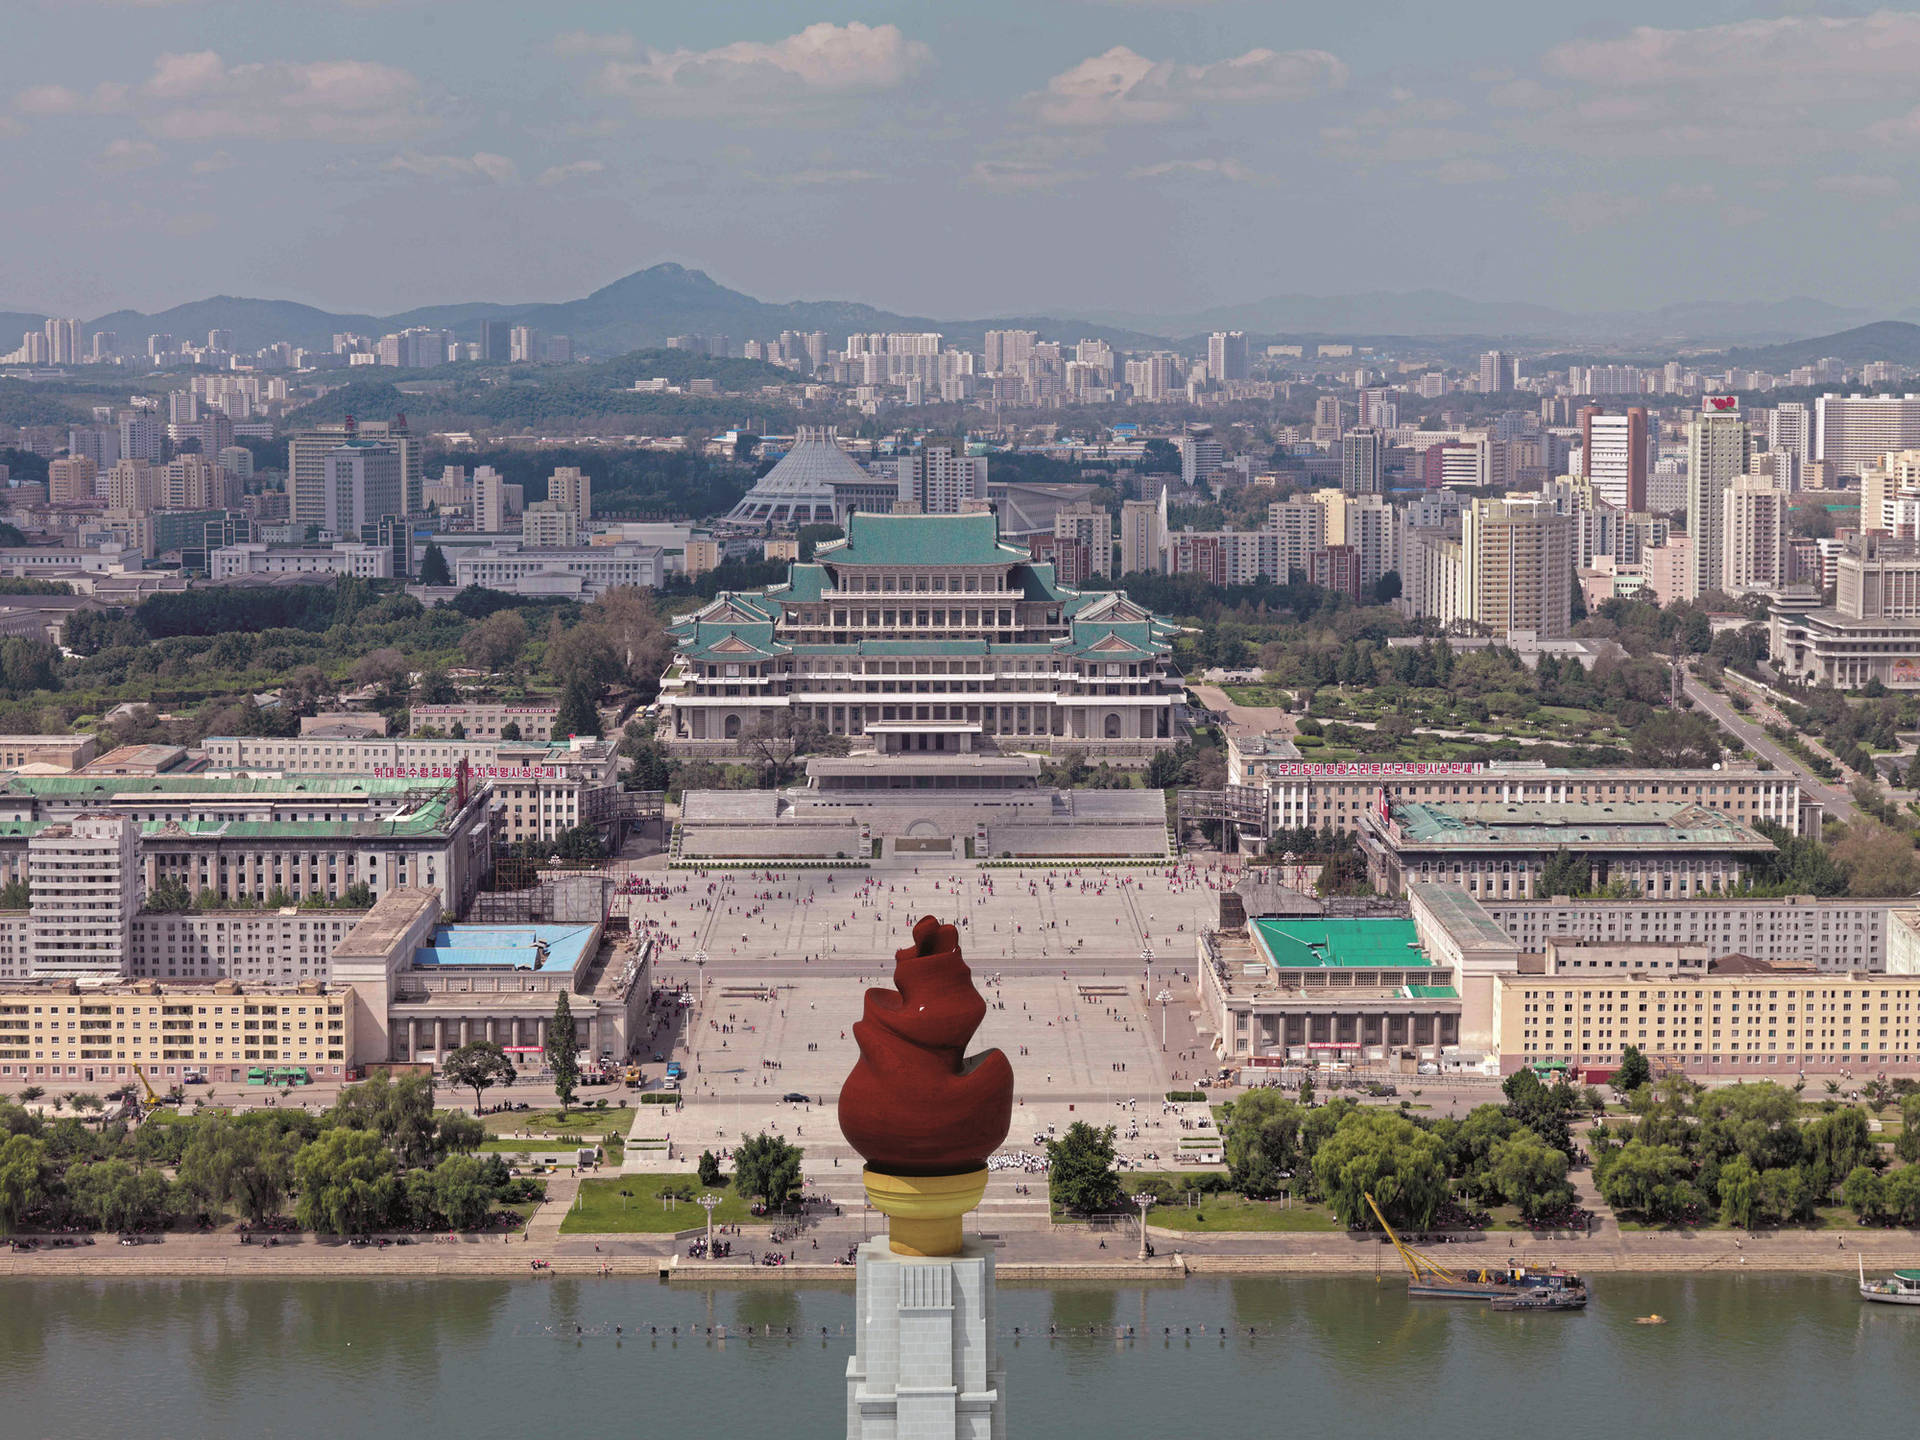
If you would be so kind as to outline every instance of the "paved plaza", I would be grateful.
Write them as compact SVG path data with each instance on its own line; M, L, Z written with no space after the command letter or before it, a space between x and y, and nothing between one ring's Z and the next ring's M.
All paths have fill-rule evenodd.
M1189 866L992 869L906 865L869 871L674 871L636 866L629 873L641 883L667 887L667 897L621 895L615 901L637 927L651 929L665 941L667 961L705 954L710 962L890 959L919 916L930 913L959 925L964 951L977 970L989 961L1097 960L1137 965L1140 950L1151 947L1159 956L1191 959L1195 934L1206 924L1218 924L1218 893L1238 879L1238 869L1214 860Z

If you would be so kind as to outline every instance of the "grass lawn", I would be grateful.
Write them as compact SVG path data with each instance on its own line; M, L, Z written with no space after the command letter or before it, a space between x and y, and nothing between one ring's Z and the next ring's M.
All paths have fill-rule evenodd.
M1860 1229L1852 1212L1844 1206L1819 1207L1813 1222L1768 1228L1782 1234L1834 1230L1855 1230ZM1683 1227L1621 1219L1616 1222L1621 1230L1644 1231L1681 1230L1732 1232L1744 1233L1741 1227L1729 1223L1716 1215L1696 1226Z
M690 1201L680 1201L670 1209L658 1196L663 1187L686 1185L695 1196L707 1192L694 1173L658 1175L632 1175L582 1180L578 1200L560 1225L562 1234L637 1233L667 1233L705 1226L705 1211ZM716 1223L750 1223L749 1202L730 1187L712 1189L723 1201L713 1214ZM631 1191L631 1198L623 1199L621 1190Z
M557 1137L587 1135L598 1141L610 1133L623 1136L632 1128L633 1110L613 1107L607 1109L572 1109L563 1118L558 1110L534 1110L496 1113L481 1117L482 1123L490 1134L514 1133L549 1134Z
M602 1145L606 1152L607 1163L620 1163L623 1148L617 1144L608 1146L596 1139L581 1142L579 1146L557 1138L549 1142L544 1142L522 1138L494 1139L483 1141L479 1148L479 1154L500 1154L510 1157L524 1152L531 1155L548 1154L564 1154L571 1163L574 1150L593 1144Z
M1326 1207L1299 1202L1288 1207L1277 1201L1258 1201L1230 1193L1198 1197L1193 1207L1175 1203L1154 1206L1149 1213L1149 1225L1174 1230L1199 1232L1230 1231L1304 1232L1337 1232L1345 1229ZM1177 1183L1179 1177L1168 1177Z

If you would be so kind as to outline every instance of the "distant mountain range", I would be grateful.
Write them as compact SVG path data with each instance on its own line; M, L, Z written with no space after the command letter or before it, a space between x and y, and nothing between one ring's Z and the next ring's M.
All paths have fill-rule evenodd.
M1688 302L1645 311L1583 313L1521 302L1476 301L1438 290L1329 296L1283 295L1243 304L1169 316L1100 311L1095 317L1154 333L1191 336L1229 327L1276 338L1305 339L1394 335L1415 338L1478 337L1563 344L1570 341L1682 345L1735 342L1766 343L1831 331L1872 319L1873 313L1806 298L1761 302Z
M1886 320L1863 325L1842 332L1760 348L1729 350L1728 359L1743 366L1780 373L1830 357L1853 363L1879 360L1912 366L1920 365L1920 325L1904 320Z
M1920 308L1875 323L1874 313L1802 297L1775 301L1694 302L1632 312L1578 312L1519 302L1478 301L1434 289L1330 296L1285 295L1182 314L1096 312L1085 317L1018 316L961 320L902 315L851 301L765 302L721 285L701 271L670 263L648 267L573 301L518 305L475 303L424 307L389 316L333 313L293 302L217 296L151 314L124 309L86 322L85 331L113 330L124 348L138 348L152 332L199 338L214 329L231 330L239 348L250 350L281 339L308 348L326 348L337 331L382 334L416 325L448 329L464 340L476 339L483 318L570 336L578 349L604 358L663 343L676 334L726 335L733 341L776 336L781 330L825 330L837 340L853 331L939 330L953 343L978 348L987 328L1031 328L1054 340L1100 338L1120 348L1149 348L1223 329L1241 329L1258 341L1379 338L1654 347L1760 346L1741 357L1800 351L1793 342L1842 359L1901 358L1880 350L1853 356L1833 347L1844 336L1866 343L1915 329L1897 322L1920 318ZM45 322L45 314L0 311L0 346Z
M232 330L237 348L252 350L281 339L306 348L328 348L335 333L346 331L377 335L416 326L452 330L460 340L477 340L482 319L529 326L543 333L569 336L578 349L604 358L664 343L678 334L727 335L735 345L748 338L771 339L784 330L827 330L838 349L848 332L941 330L951 342L979 348L986 328L1027 327L1072 340L1091 335L1128 348L1166 343L1160 337L1081 320L1039 317L947 321L895 314L862 303L839 301L765 302L718 284L702 271L663 263L625 277L579 300L523 305L476 303L424 307L393 315L336 314L292 302L218 296L151 314L122 310L85 322L85 331L114 330L123 348L139 347L153 333L202 338L213 329ZM0 312L0 343L44 323L44 314Z

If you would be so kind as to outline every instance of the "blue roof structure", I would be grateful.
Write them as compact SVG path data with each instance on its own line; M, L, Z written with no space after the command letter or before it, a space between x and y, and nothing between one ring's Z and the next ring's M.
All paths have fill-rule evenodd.
M486 969L574 972L591 957L597 926L556 924L501 925L455 924L438 927L430 944L420 947L413 959L414 968L451 967Z

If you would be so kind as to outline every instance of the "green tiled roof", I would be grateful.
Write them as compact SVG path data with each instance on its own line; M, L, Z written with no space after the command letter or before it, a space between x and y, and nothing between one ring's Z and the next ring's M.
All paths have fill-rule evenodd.
M1459 999L1458 990L1453 985L1413 985L1404 987L1409 998L1422 999Z
M795 564L790 567L788 582L782 586L771 587L768 593L769 599L785 602L803 602L818 601L832 589L829 575L823 567L817 564Z
M1689 801L1648 802L1485 804L1432 804L1395 800L1392 815L1406 846L1503 846L1583 850L1658 845L1773 851L1774 845L1755 830L1716 811Z
M74 776L40 777L10 776L0 780L0 793L54 797L100 795L192 793L245 795L399 794L418 787L418 780L356 776L305 775L298 777L219 777L191 774L154 776Z
M1262 919L1252 922L1260 947L1270 962L1277 969L1348 968L1398 968L1428 967L1431 963L1417 946L1415 924L1405 919Z
M1003 544L998 540L997 519L992 513L956 515L883 515L857 512L850 516L847 537L817 546L815 559L829 566L840 563L887 565L982 565L1026 562L1030 556L1024 548Z

